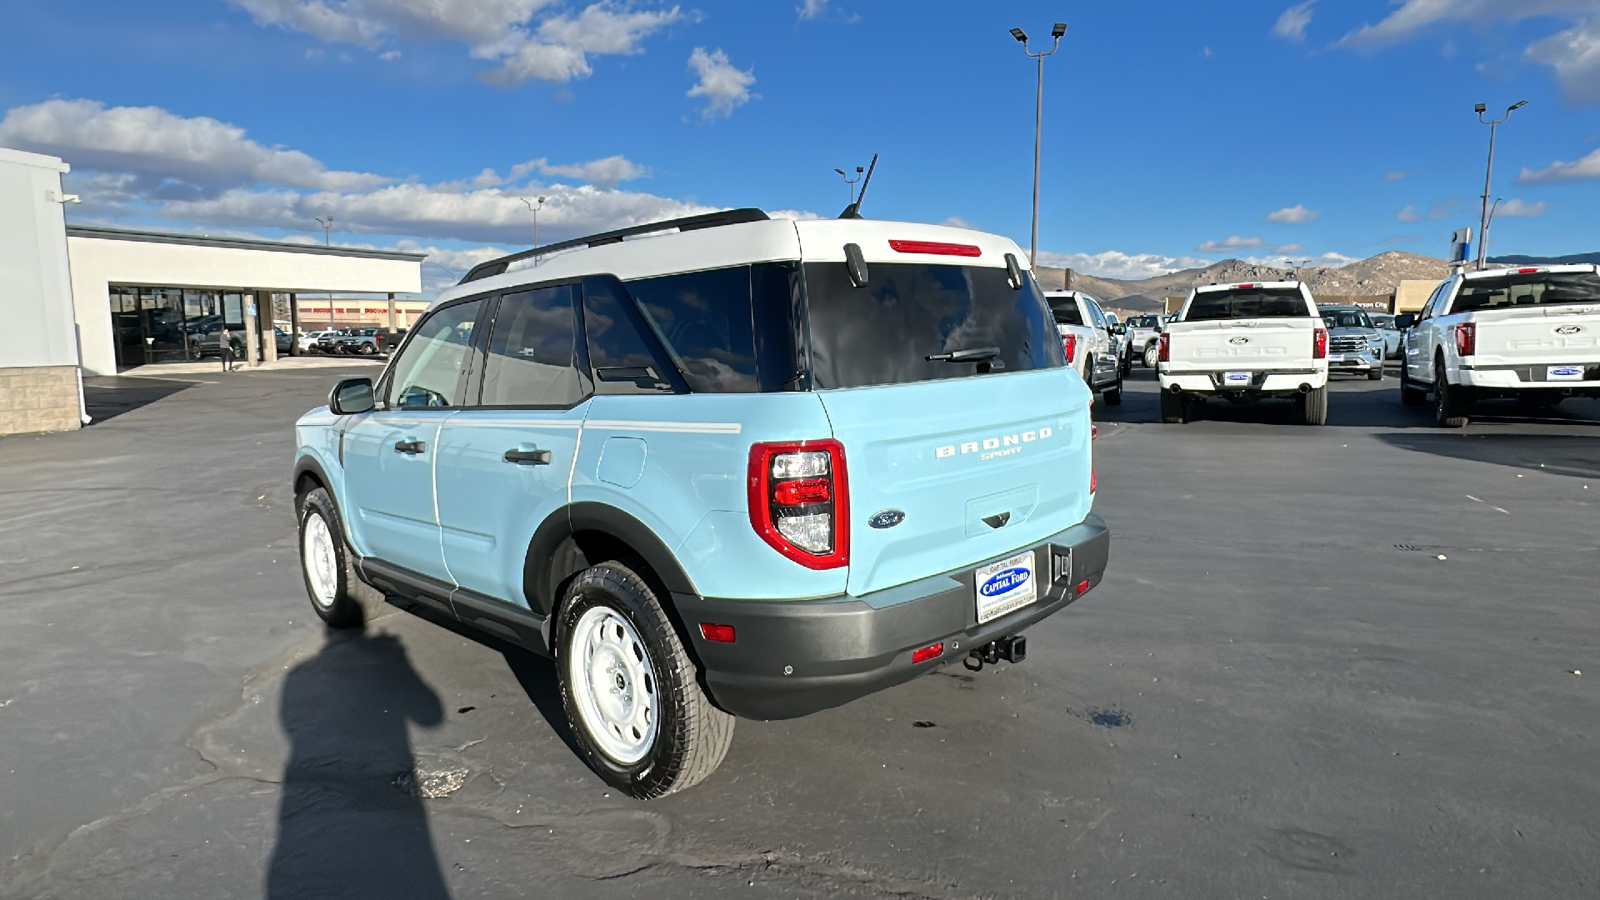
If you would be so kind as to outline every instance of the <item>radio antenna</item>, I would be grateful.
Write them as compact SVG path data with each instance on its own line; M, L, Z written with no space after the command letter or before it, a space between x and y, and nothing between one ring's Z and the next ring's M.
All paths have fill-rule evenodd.
M871 179L879 155L875 153L870 163L857 198L846 207L839 217L841 219L858 219L863 218L860 214L860 208Z

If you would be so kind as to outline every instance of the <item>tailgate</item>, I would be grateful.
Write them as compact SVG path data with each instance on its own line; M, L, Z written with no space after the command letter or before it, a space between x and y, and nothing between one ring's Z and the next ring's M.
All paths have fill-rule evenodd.
M1268 319L1226 319L1211 321L1171 323L1168 327L1170 350L1169 372L1210 371L1235 368L1246 370L1259 369L1307 368L1313 366L1313 332L1321 320L1272 318Z
M1600 304L1592 305L1563 305L1479 311L1471 316L1476 326L1476 352L1472 360L1476 365L1559 363L1600 363Z
M1091 508L1090 394L1082 381L1063 368L817 393L830 418L835 439L844 445L849 476L850 553L848 591L858 596L968 566L1042 540L1084 520ZM874 528L869 524L876 514L894 509L905 515L894 527Z

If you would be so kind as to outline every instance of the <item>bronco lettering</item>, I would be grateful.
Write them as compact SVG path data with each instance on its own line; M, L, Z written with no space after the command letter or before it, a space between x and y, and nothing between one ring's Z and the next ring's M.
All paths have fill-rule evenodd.
M984 453L983 458L988 459L1000 455L1010 455L1015 452L1020 452L1020 444L1047 439L1053 436L1053 429L1047 427L1039 429L997 437L984 438L981 442L964 442L957 445L947 445L936 447L935 457L940 459L973 453ZM1002 446L1016 449L1001 454L985 453L1000 449Z

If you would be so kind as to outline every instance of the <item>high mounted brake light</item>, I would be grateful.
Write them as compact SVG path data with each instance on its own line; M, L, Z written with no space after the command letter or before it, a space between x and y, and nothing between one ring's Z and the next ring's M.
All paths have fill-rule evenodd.
M897 252L937 255L946 255L975 258L981 256L981 248L975 245L909 240L889 240L890 247Z
M1254 289L1258 287L1258 284L1249 283L1236 285L1237 289Z
M760 443L751 446L747 478L747 496L751 526L762 539L781 554L807 568L820 570L844 567L848 564L849 530L848 488L844 452L841 443L828 439L798 442Z
M1516 270L1516 274L1532 274L1537 273L1541 270L1537 268L1524 268Z

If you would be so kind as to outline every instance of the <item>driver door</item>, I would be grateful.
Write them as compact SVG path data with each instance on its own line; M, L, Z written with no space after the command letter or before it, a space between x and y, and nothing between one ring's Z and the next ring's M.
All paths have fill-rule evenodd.
M459 407L466 373L473 358L472 333L485 301L481 298L440 308L419 323L415 335L395 359L375 410L357 419L344 432L342 457L346 473L346 519L356 549L362 554L444 583L450 581L443 554L435 498L434 463L441 426Z

